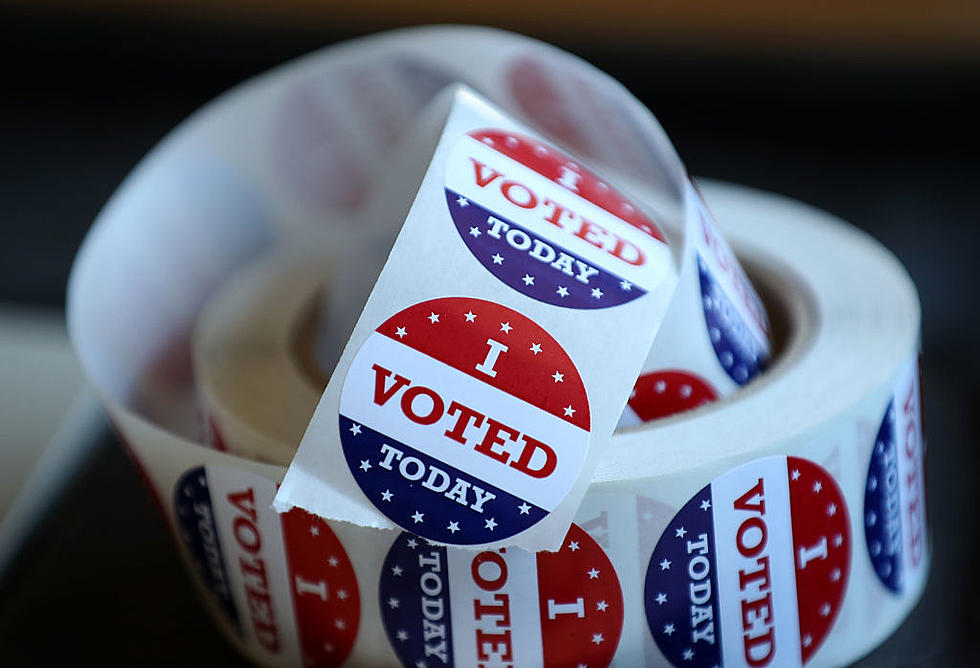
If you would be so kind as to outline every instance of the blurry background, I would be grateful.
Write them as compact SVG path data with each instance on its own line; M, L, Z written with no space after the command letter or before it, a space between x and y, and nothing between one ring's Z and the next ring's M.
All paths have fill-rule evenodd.
M838 2L811 7L798 2L690 3L501 1L446 8L437 2L334 3L312 0L177 0L65 2L43 0L0 7L0 475L0 665L235 665L240 660L209 627L160 521L130 462L93 414L87 399L71 402L81 382L63 333L64 288L73 255L99 208L141 156L188 113L227 88L276 64L336 41L390 27L429 22L485 23L534 35L582 56L624 82L660 119L692 173L779 192L826 209L871 232L902 259L919 287L924 303L925 399L931 515L936 556L926 597L904 627L860 666L977 665L980 583L972 564L979 547L977 527L978 344L976 279L980 232L976 201L980 195L980 3ZM29 484L30 505L42 511L15 527L9 509L31 468L49 441L48 473Z

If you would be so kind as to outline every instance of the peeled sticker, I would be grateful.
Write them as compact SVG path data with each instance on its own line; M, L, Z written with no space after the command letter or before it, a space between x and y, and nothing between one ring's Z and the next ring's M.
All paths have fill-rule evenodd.
M470 91L462 87L448 92L430 111L429 124L447 109L438 143L412 207L276 497L277 511L299 506L321 516L380 528L394 525L440 543L471 546L509 543L532 551L556 548L573 518L601 452L612 435L631 387L649 350L677 281L674 259L658 228L647 216L597 176L558 149L549 146Z
M339 433L349 468L371 503L395 522L428 539L461 544L485 543L513 536L539 521L563 499L580 472L588 448L590 413L585 387L573 363L557 341L529 318L497 303L454 296L420 303L389 318L364 343L348 371L340 402Z
M648 627L661 652L674 666L800 666L807 662L825 639L842 604L850 566L850 541L847 510L841 490L823 467L800 457L773 456L745 464L721 476L694 496L670 522L658 542L647 568L644 593Z
M867 551L878 579L891 593L900 594L925 576L927 541L925 505L924 450L922 438L921 407L917 361L906 367L887 407L872 449L865 490L864 521Z
M269 508L276 484L266 478L237 469L209 466L193 468L182 475L174 487L174 505L182 539L211 598L246 645L262 654L271 665L340 666L354 645L360 619L359 592L353 566L338 538L324 521L299 509L280 515Z
M623 625L623 598L619 580L608 558L590 536L573 523L559 551L533 554L512 547L476 552L433 545L411 534L403 533L390 548L380 577L379 602L383 623L392 647L405 668L468 667L477 666L547 668L584 665L597 668L608 666L616 650Z

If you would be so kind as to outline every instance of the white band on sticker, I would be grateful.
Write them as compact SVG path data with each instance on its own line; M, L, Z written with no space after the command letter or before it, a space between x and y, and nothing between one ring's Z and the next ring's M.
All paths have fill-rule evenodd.
M401 32L348 45L285 67L222 98L182 126L144 162L104 209L73 268L68 309L70 331L81 360L159 504L217 626L243 655L260 665L465 665L512 657L523 665L641 665L845 665L871 651L899 626L921 595L929 565L917 352L920 312L914 288L895 259L866 236L811 208L764 193L711 183L694 194L661 131L646 111L618 86L582 62L536 42L491 30L444 28ZM339 295L381 264L363 244L367 226L399 223L371 216L393 134L446 85L461 80L522 123L474 121L456 135L503 140L498 156L465 142L488 169L471 164L473 183L449 183L440 172L418 190L443 217L422 221L425 252L393 260L396 271L378 283L395 300L367 311L341 364L359 373L340 378L321 426L338 439L330 465L349 482L347 492L334 496L361 524L313 517L298 509L278 516L268 506L322 389L313 316L324 314L342 342L360 309ZM583 503L570 505L556 554L523 552L512 543L535 508L557 508L578 465ZM658 255L670 259L660 330L639 332L645 303L658 298L657 282L630 262ZM591 323L604 323L618 336L653 338L627 371L608 345L596 354ZM766 298L775 345L768 349L765 322L716 231L723 233ZM576 460L580 432L620 422L603 451ZM403 279L442 261L459 284L453 288ZM704 215L705 246L686 231L686 204ZM408 533L384 531L386 503L403 511ZM490 322L496 330L453 330L446 346L432 331ZM771 366L742 389L740 363L751 377L750 360ZM307 410L289 414L278 401L313 396ZM538 236L540 222L557 214L554 238ZM539 162L519 159L545 145L556 148ZM643 421L698 406L699 411L643 425ZM206 429L228 452L200 446ZM650 220L669 243L663 247L638 214ZM368 431L385 435L363 456ZM449 142L431 163L440 165L457 144ZM623 282L647 293L628 300ZM581 341L568 323L585 323Z

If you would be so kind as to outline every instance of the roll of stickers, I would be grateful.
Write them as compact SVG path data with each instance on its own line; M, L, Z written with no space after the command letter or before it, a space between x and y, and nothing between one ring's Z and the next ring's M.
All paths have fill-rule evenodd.
M780 344L769 368L738 393L730 393L769 359L767 323L750 294L699 197L683 181L673 200L685 203L675 225L686 241L670 245L678 296L687 284L704 333L697 342L716 368L701 374L720 399L694 413L622 427L602 446L557 551L532 553L509 544L469 549L428 537L317 517L297 508L280 515L269 507L285 472L281 464L304 425L279 398L319 395L306 332L315 329L317 295L326 290L358 246L373 186L368 166L395 142L383 128L402 123L443 85L460 79L594 164L629 173L651 190L669 194L679 167L647 112L608 80L580 61L533 41L492 31L443 28L396 33L320 53L246 85L195 116L147 159L109 203L79 254L70 284L69 323L78 354L167 519L207 606L230 641L258 665L383 666L683 666L844 665L869 652L898 626L921 595L929 562L917 354L920 311L914 288L894 258L864 235L818 211L781 198L730 186L705 185L704 199L766 300ZM385 475L364 484L406 524L438 520L451 539L464 521L415 505L444 481L403 454ZM448 302L409 313L411 325L380 319L367 329L393 341L399 333L454 314L483 323L506 306L511 331L546 349L554 322L513 308L532 301L523 293L508 305ZM298 163L320 175L346 175L313 197L296 178ZM327 137L331 151L312 160L302 137ZM415 495L386 484L401 469L416 479ZM630 190L630 198L658 211L667 197ZM246 457L199 445L209 432ZM352 437L369 436L372 426L339 420ZM625 401L647 351L642 351L632 376L620 381ZM501 519L487 512L476 529L493 533ZM573 407L576 388L562 385L561 403ZM364 472L380 473L385 455L375 454ZM660 315L666 324L678 302L664 299ZM415 348L451 361L451 349ZM498 276L489 284L502 293L514 289ZM526 501L514 505L515 517L535 511ZM381 393L400 384L391 369ZM534 472L541 458L514 461ZM212 175L203 189L188 173ZM678 387L662 377L652 391ZM214 426L201 429L200 405ZM742 325L722 331L736 312ZM441 207L451 206L440 179ZM267 398L247 390L256 381Z

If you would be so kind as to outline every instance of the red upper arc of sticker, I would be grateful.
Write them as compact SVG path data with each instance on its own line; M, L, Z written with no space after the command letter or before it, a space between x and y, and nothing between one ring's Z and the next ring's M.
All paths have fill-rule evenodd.
M577 161L553 147L519 134L495 129L470 131L469 136L491 147L500 153L522 164L555 183L583 198L659 241L666 243L666 239L657 225L627 198ZM574 183L574 189L568 186Z
M323 520L295 507L287 513L280 515L289 571L289 579L298 634L306 666L318 668L332 668L342 664L352 649L357 636L360 619L360 598L356 576L349 558L338 538Z
M583 664L599 668L609 665L618 646L624 618L623 598L619 581L614 568L602 550L588 534L576 525L572 524L560 549L556 552L539 552L536 557L537 563L539 598L544 664L550 666L578 666Z
M554 338L526 316L494 302L466 297L448 297L421 302L391 317L377 328L377 332L587 431L590 427L590 409L584 384L571 359ZM493 376L476 368L487 361L491 348L490 339L506 347L492 363ZM451 397L465 404L467 397Z
M644 422L665 417L693 409L716 400L718 394L707 381L692 373L680 370L661 370L641 375L636 382L628 404Z
M842 604L849 571L850 540L847 511L842 493L830 475L820 467L805 459L788 457L787 466L792 513L793 551L796 573L802 661L807 662L829 632Z

